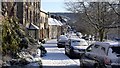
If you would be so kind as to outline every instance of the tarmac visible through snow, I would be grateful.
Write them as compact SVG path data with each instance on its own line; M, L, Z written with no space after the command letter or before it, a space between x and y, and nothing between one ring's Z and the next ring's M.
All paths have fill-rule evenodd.
M42 57L42 62L43 68L57 68L55 67L60 68L79 68L79 63L80 65L79 59L71 59L67 56L64 54L64 48L58 48L56 43L57 43L56 39L51 40L47 41L47 43L42 45L46 48L47 52L46 56Z

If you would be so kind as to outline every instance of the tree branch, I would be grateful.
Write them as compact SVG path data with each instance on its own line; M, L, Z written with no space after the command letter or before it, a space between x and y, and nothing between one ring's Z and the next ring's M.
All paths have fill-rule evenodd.
M108 3L115 13L119 16L120 16L119 12L117 12L113 6L111 5L113 4Z
M85 10L85 13L87 17L89 20L89 24L90 24L96 29L98 29L98 24L94 23L90 17L87 12L87 8L85 6L83 2L82 4Z

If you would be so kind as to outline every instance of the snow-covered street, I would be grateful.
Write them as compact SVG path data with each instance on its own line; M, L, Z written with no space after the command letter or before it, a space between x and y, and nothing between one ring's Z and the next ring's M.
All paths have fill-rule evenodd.
M48 68L52 67L53 68L57 66L57 67L61 68L65 67L63 68L74 68L72 67L77 68L79 68L79 64L80 64L78 59L71 59L64 54L64 48L58 48L56 43L57 43L56 39L54 39L52 40L47 41L47 43L42 45L45 46L46 50L47 50L47 52L46 56L42 57L42 60L43 68L48 67Z

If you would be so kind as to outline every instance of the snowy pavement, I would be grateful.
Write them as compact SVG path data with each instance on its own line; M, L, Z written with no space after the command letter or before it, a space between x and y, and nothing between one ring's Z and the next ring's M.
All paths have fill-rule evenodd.
M45 47L47 51L47 52L46 56L42 57L42 60L43 68L48 67L48 68L52 67L53 68L57 67L61 68L65 67L63 68L74 68L72 67L77 68L79 68L79 64L80 64L78 59L71 59L64 54L64 48L57 48L57 44L55 43L57 43L56 39L51 40L46 42L48 43L42 45L45 46Z

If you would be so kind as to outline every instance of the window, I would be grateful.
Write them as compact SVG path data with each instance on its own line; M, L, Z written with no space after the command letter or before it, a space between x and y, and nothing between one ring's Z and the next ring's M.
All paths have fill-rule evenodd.
M100 52L100 54L105 55L106 55L105 47L101 47Z
M95 53L99 53L100 51L100 46L96 44L92 44L91 51L91 52Z
M68 41L69 45L71 45L71 41L69 39Z
M75 40L71 42L72 46L79 46L80 45L80 41L76 40Z
M100 46L98 45L93 46L96 48L97 48Z
M72 43L73 46L87 46L88 45L86 41L80 40L73 40Z
M94 44L92 44L87 48L87 52L92 52L92 50L94 46Z
M102 49L105 53L105 48L103 47L101 47L101 51Z
M79 41L72 41L72 43L81 42Z
M112 48L109 48L108 52L108 56L111 58L116 58L117 57L115 53L114 54Z
M112 51L112 53L120 54L120 47L111 47Z

